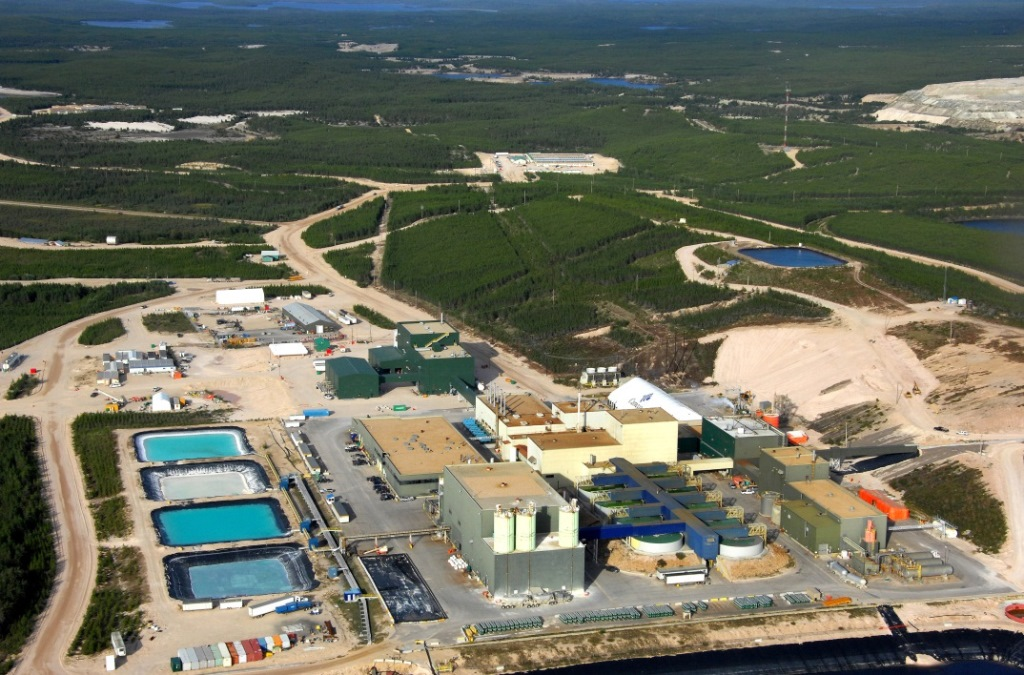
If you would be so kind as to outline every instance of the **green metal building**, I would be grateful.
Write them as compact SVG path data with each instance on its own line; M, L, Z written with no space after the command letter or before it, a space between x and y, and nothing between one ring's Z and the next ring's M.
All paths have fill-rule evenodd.
M343 399L366 398L373 398L380 395L380 375L366 360L352 357L340 357L326 360L326 369L325 376L336 397Z
M783 494L786 499L781 506L781 526L789 535L814 553L833 552L841 550L857 550L862 544L868 523L872 524L878 542L884 549L888 536L888 521L887 516L852 493L830 480L805 480L791 483L785 486Z
M724 457L733 458L738 465L743 461L754 462L758 460L762 449L783 447L786 443L785 435L777 429L760 420L753 418L741 418L705 417L702 423L700 450L703 455L711 457Z
M803 447L780 447L760 450L759 463L744 463L739 470L749 476L759 487L762 492L767 491L783 493L786 485L799 481L829 479L829 461L818 457L814 451Z
M547 591L580 591L584 588L585 549L579 542L579 510L569 504L535 471L523 462L449 465L444 468L439 509L442 522L451 527L451 537L463 557L492 594L499 596L521 595L535 589Z
M454 390L466 397L471 403L475 401L475 361L459 344L459 332L445 321L417 321L398 323L394 346L377 347L369 350L369 363L380 373L382 383L413 383L422 394L445 394Z

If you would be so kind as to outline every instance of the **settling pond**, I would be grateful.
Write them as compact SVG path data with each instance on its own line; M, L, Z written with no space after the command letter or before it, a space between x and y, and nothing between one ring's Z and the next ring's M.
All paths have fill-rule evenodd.
M277 499L264 498L255 500L242 500L227 502L216 502L191 506L172 506L158 509L152 512L153 523L158 533L161 544L168 546L188 546L275 538L286 535L289 530L289 523Z
M296 544L254 546L205 552L177 553L164 558L165 575L170 597L179 600L190 600L198 598L223 598L283 593L312 590L316 585L311 564L303 550Z
M256 462L251 460L236 460L234 461L211 462L181 465L168 465L143 468L140 473L143 487L147 498L154 501L167 501L234 496L260 493L268 490L270 486L265 470Z
M237 427L220 427L203 429L184 429L137 433L133 438L137 457L140 462L167 462L199 459L220 458L254 454L243 430Z
M801 247L771 247L767 248L750 248L740 249L739 253L754 259L777 267L802 268L836 267L845 265L847 261L816 251Z

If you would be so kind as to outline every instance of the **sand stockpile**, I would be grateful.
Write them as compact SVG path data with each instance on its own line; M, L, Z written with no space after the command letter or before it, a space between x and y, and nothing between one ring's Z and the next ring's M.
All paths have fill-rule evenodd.
M921 122L987 130L1024 123L1024 77L936 84L904 93L876 113L875 118L879 121L902 122Z
M877 400L893 403L898 390L909 390L916 382L922 390L929 391L937 385L936 379L921 363L905 343L897 338L881 336L873 338L839 327L783 326L771 328L752 328L731 331L720 349L713 377L722 387L737 387L754 392L756 400L771 400L777 394L790 396L802 417L812 419L825 412L849 405ZM823 393L847 379L848 384Z

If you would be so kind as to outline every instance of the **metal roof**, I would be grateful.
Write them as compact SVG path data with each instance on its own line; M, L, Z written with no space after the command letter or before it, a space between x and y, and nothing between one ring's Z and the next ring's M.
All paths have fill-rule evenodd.
M641 378L633 378L608 394L609 401L618 409L627 408L643 409L648 408L662 408L678 421L692 423L701 423L702 416L686 406L677 401L662 389Z
M337 323L318 310L306 304L297 302L286 304L282 310L292 317L296 322L305 326L313 325L317 323L324 323L328 325L337 326Z

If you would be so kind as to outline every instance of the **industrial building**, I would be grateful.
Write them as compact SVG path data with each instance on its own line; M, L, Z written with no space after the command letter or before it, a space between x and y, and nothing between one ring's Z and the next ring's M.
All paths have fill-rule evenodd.
M441 417L407 418L382 417L369 419L354 418L353 423L359 442L398 497L426 496L439 488L438 481L445 467L454 464L483 463L484 459L477 451L448 421Z
M353 357L341 357L325 360L325 376L331 391L335 396L342 399L365 398L373 398L380 395L380 377L377 371L369 365L366 360Z
M331 333L340 330L340 325L318 310L304 303L294 302L286 305L281 309L286 320L293 322L298 330L308 333Z
M394 345L369 349L368 357L370 365L380 373L382 384L397 383L413 383L421 394L443 394L455 391L463 395L468 401L473 402L475 398L475 361L459 344L460 336L456 329L445 321L415 321L399 323L396 328Z
M476 399L475 420L496 439L496 450L505 462L526 461L557 487L566 487L589 479L590 475L613 457L621 457L637 463L659 462L672 465L676 462L678 422L667 412L659 408L616 410L599 401L591 399L557 402L548 407L538 399L528 394L507 395L491 390Z
M152 398L150 411L155 412L170 412L179 409L179 399L168 394L165 391L155 392Z
M555 164L564 165L593 165L593 156L583 153L553 153L531 152L533 153L526 153L526 160L531 163L551 165Z
M581 591L584 587L585 551L579 540L579 511L574 504L569 504L532 469L521 463L498 463L494 464L459 464L445 467L439 508L442 523L451 527L451 538L465 560L493 595L506 596L539 591Z
M785 498L781 505L779 524L789 536L811 551L817 553L827 553L842 550L857 551L865 548L865 536L869 529L875 532L869 535L882 549L886 545L888 533L888 520L885 514L830 480L809 480L795 482L787 485L783 494Z
M747 476L764 492L784 493L786 485L800 481L829 479L829 462L815 451L804 447L780 447L761 450L758 463L744 462L738 470Z
M702 455L717 457L732 457L736 463L736 471L741 471L744 463L750 464L759 460L761 450L768 448L778 448L786 445L785 434L762 420L744 417L704 417L702 422L700 450Z

